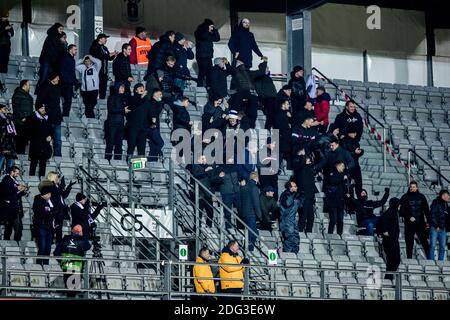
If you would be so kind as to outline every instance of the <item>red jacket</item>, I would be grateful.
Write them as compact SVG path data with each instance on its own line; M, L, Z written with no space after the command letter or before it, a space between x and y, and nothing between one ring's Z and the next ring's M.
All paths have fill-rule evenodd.
M314 109L316 117L318 122L324 121L324 126L328 126L329 124L329 120L330 102L331 101L326 98L322 99L318 98L319 101L315 103L315 107Z

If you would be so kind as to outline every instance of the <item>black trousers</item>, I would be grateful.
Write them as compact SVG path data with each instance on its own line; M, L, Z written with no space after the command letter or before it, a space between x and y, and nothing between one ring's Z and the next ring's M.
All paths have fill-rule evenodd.
M199 71L198 76L198 86L203 88L205 80L206 80L208 84L208 79L207 79L209 72L212 67L212 59L210 58L197 58L197 63Z
M63 220L59 220L59 219L54 222L58 225L57 226L55 229L55 243L57 244L62 240L63 234Z
M265 130L270 130L274 123L274 118L277 111L277 102L276 98L274 98L268 97L270 98L266 98L262 99L262 103L264 107L264 111L266 116Z
M399 265L401 260L400 251L400 247L398 239L397 239L390 237L383 236L383 243L382 241L383 246L386 256L386 272L393 271L393 272L397 271ZM393 275L386 275L384 279L388 279L393 280Z
M124 133L124 125L112 125L107 128L106 142L105 155L105 159L110 160L112 159L113 149L114 151L114 160L122 160L122 149Z
M127 153L128 157L129 157L133 156L135 148L137 147L138 153L138 155L143 156L145 156L146 143L147 131L146 129L140 129L130 128L129 132L128 133L128 149Z
M81 93L85 107L85 114L86 118L91 118L91 119L95 118L95 114L94 111L95 107L97 104L97 99L99 91L97 90L93 90L95 91L82 91Z
M203 212L206 212L207 217L206 220L206 224L208 227L212 227L213 223L214 214L213 209L213 204L212 197L203 195L201 199L200 197L199 204L199 209L200 207L199 217L200 221L199 225L201 226L202 216L203 218Z
M405 221L405 237L407 257L408 259L412 259L414 244L414 238L416 233L422 245L425 252L425 256L428 256L429 250L429 245L426 232L424 223L413 222L409 221Z
M328 234L332 234L334 233L334 229L337 223L337 233L338 235L342 235L343 231L344 209L342 208L338 208L333 206L329 206L329 221Z
M14 231L14 241L21 241L23 228L22 219L19 214L16 214L16 217L12 219L7 220L5 224L4 239L5 240L10 240L13 229Z
M299 231L302 232L308 233L312 233L313 226L314 222L314 205L315 201L314 198L305 198L304 200L303 207L300 211L299 220Z
M238 288L232 288L228 289L223 289L222 288L221 293L226 294L242 294L242 289ZM230 301L235 300L241 300L241 297L219 297L220 300L226 300Z
M357 196L360 196L361 193L363 188L362 178L361 169L361 168L358 163L355 167L350 170L350 174L351 178L355 181L355 191Z
M63 117L69 117L71 109L72 102L73 96L73 86L71 85L64 84L62 85L61 86L61 96L63 99Z
M28 140L26 131L24 126L16 126L17 135L16 138L16 148L17 154L21 154L21 155L25 154L25 150L28 143Z
M36 169L39 162L39 177L43 177L46 175L46 171L47 159L31 158L30 164L30 168L29 175L31 176L35 176L36 172Z
M106 97L108 81L108 74L103 73L99 73L99 99L105 99Z

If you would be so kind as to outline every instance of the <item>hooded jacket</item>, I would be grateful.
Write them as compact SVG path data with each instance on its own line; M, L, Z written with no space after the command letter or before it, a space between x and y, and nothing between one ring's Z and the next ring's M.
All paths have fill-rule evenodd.
M243 27L242 20L239 25L236 29L232 34L228 42L228 46L233 56L233 58L238 51L239 53L238 60L242 61L247 69L250 69L252 66L252 61L253 57L252 52L254 52L260 57L264 57L260 50L256 42L254 35L250 30Z
M198 256L196 259L196 264L193 268L193 272L195 288L196 293L215 293L216 290L211 267L202 257Z
M149 75L156 71L159 68L164 65L165 61L168 56L175 56L174 51L174 45L170 41L167 35L164 35L160 37L159 41L154 44L152 48L149 52L147 56L149 60L147 75Z
M63 44L60 39L60 34L58 31L59 24L55 23L54 25L47 30L47 36L44 42L39 60L40 64L48 63L55 67L58 65L59 59L63 52L65 48ZM57 68L53 68L56 70Z
M435 198L437 199L434 199L431 205L431 221L430 226L434 228L439 228L443 230L447 229L446 228L446 223L449 218L449 216L448 203L443 200L439 197Z
M223 249L218 262L220 266L220 264L229 264L230 266L226 265L220 267L221 289L231 289L235 288L242 289L244 285L243 278L244 280L244 268L241 264L243 259L236 253L232 253L228 246ZM229 279L237 279L235 280L227 280ZM231 266L235 264L237 266Z
M219 42L221 38L218 31L215 27L212 32L209 32L209 28L210 22L205 20L203 23L198 26L194 34L195 35L196 49L196 58L203 58L207 59L208 58L212 59L214 55L214 47L213 42Z
M400 233L399 221L398 208L400 204L400 200L397 198L392 198L389 202L389 209L384 212L381 216L379 220L376 228L379 235L383 235L385 237L383 234L388 232L388 237L393 239L398 240Z
M81 91L85 92L88 91L92 91L99 90L99 74L102 67L101 62L99 59L92 57L92 62L91 66L87 67L85 65L83 59L78 60L76 66L76 70L80 73L81 83Z

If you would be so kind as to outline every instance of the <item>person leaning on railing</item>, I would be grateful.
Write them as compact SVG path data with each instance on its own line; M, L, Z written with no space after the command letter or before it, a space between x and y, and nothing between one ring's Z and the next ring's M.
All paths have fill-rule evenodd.
M228 244L223 250L219 260L219 264L224 264L220 266L221 292L227 294L242 294L242 290L244 286L244 268L243 264L247 264L249 263L248 259L239 256L239 243L235 240L231 240ZM222 299L231 300L240 300L240 297L225 297Z
M207 294L212 294L216 293L215 282L214 284L213 273L211 267L209 263L211 259L211 255L209 250L207 247L203 247L199 252L198 256L196 260L196 264L193 269L194 282L195 286L195 292L202 295L192 297L192 300L214 300L214 297Z

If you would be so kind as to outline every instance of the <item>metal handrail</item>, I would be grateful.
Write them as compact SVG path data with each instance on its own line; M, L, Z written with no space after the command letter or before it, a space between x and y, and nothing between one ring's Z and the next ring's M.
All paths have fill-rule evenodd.
M418 154L413 149L409 149L408 152L408 153L412 153L418 158L426 165L436 173L450 185L450 180L445 177L440 171L434 168L431 164ZM411 168L410 161L410 157L408 157L408 164L409 176L411 175L410 172Z

